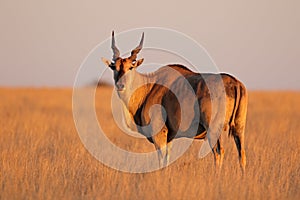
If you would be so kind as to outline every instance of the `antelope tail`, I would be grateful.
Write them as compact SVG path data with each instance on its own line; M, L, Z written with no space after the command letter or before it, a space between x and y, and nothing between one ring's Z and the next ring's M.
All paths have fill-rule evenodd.
M235 119L236 115L240 102L241 96L240 85L239 85L235 87L235 101L232 115L229 124L230 122L229 126L229 130L228 134L229 136L233 136L235 131Z

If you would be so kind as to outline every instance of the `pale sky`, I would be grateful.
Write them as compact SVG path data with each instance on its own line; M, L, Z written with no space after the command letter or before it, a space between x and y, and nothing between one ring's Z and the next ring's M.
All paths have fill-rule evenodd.
M119 32L134 28L145 27L162 27L176 30L189 36L205 47L208 52L222 72L227 72L234 75L244 82L249 89L285 89L300 90L300 84L300 11L300 0L267 0L243 1L239 0L215 1L190 1L158 0L144 1L140 0L114 1L63 1L53 0L49 1L33 0L22 1L10 0L0 0L0 86L71 87L75 80L76 73L84 59L94 47L109 37L112 30ZM137 38L133 38L134 42L138 42Z

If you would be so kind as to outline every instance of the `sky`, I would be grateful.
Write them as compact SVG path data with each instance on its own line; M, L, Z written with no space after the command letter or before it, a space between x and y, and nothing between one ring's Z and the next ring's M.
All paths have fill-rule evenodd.
M140 0L114 1L61 1L53 0L49 1L33 0L22 1L12 0L0 0L0 87L72 87L81 64L93 48L110 37L111 31L121 32L135 28L148 27L159 27L171 29L181 32L192 38L206 49L220 70L234 75L244 82L249 89L262 90L300 90L300 38L300 0L265 0L243 1L239 0L215 1L188 0L182 1L158 0L144 1ZM133 38L133 42L137 43L139 38ZM108 54L112 51L107 48Z

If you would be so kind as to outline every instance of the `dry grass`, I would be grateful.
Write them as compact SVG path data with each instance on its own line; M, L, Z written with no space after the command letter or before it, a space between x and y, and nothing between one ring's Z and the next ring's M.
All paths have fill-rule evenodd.
M300 93L284 92L250 92L250 96L247 130L246 129L247 173L242 178L238 163L237 154L232 138L225 139L225 156L223 168L219 176L215 175L212 154L201 160L197 159L201 141L195 141L190 149L176 162L167 168L155 172L143 174L132 174L119 172L105 166L92 157L83 146L76 132L72 116L71 90L67 89L0 89L0 138L0 199L7 199L170 199L296 199L300 198L300 138L299 134L300 126ZM145 151L152 150L153 146L145 140L138 140L122 134L113 124L113 120L109 109L111 88L100 88L97 93L102 99L97 96L97 109L100 123L107 123L108 137L115 143L123 148L128 148L134 151Z

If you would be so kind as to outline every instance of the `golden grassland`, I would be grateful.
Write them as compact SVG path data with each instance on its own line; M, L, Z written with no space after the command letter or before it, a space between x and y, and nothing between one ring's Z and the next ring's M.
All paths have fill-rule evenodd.
M225 156L222 171L216 176L212 153L203 159L197 157L202 141L194 141L191 147L182 157L165 169L149 173L141 174L124 173L105 166L95 159L83 146L76 131L72 115L72 89L15 89L1 88L0 93L0 188L0 199L222 199L300 199L300 122L300 92L250 92L246 133L246 145L247 161L246 174L242 176L238 163L237 152L232 138L225 137ZM120 147L134 151L151 151L155 147L146 140L142 139L136 139L122 133L114 123L110 109L110 103L111 87L102 87L97 90L96 101L97 112L99 121L104 124L106 133L110 140Z

